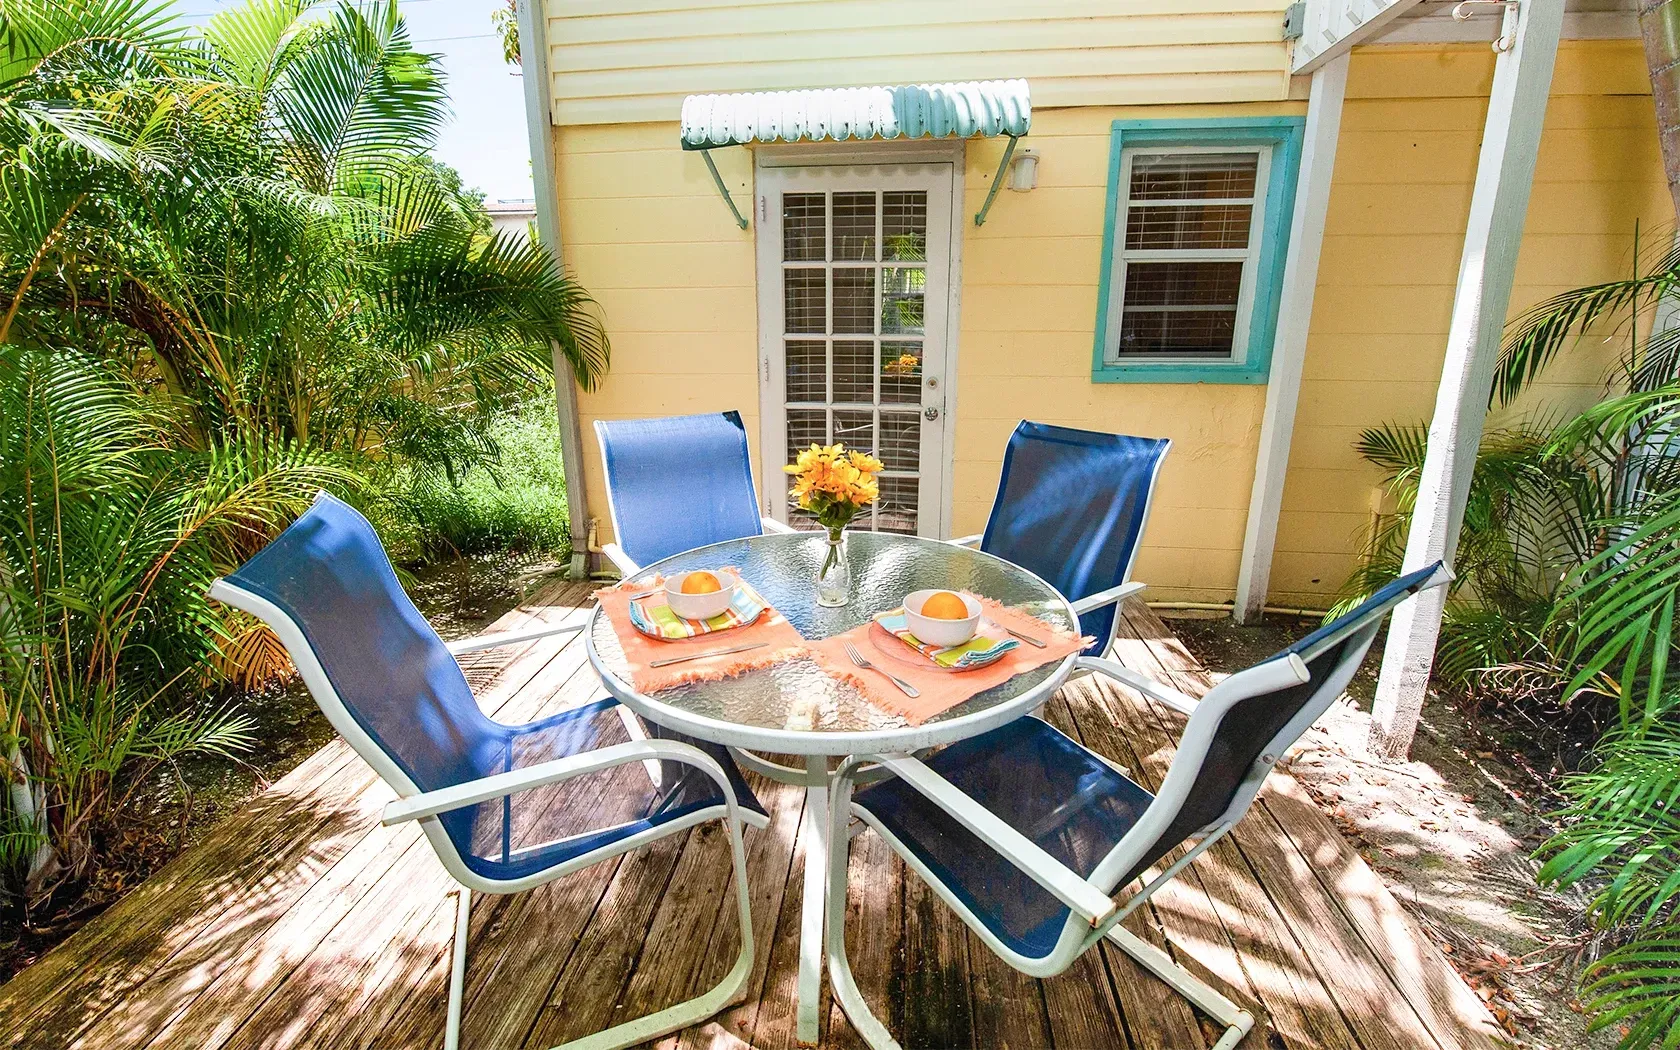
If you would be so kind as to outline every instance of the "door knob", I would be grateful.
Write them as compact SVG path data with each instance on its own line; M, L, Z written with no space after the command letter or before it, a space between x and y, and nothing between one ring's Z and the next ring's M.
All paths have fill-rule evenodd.
M940 412L939 408L933 406L929 406L924 409L924 417L930 421L938 419Z

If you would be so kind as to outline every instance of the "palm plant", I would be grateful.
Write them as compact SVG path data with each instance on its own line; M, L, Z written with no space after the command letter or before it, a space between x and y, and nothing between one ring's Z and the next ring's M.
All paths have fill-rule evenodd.
M391 472L455 471L496 455L491 426L497 411L548 383L555 348L587 388L606 370L609 346L589 298L538 245L488 234L476 202L424 155L449 111L436 59L413 48L395 0L314 9L303 0L251 0L191 32L162 0L9 0L0 10L0 442L0 650L0 750L10 791L0 810L0 860L25 873L26 900L95 864L97 837L146 771L187 751L238 747L244 722L193 694L272 649L257 630L204 603L203 585L259 547L323 484L366 499Z
M1603 401L1563 424L1491 436L1479 459L1457 565L1464 599L1443 635L1443 666L1459 673L1521 659L1546 671L1562 699L1606 698L1614 720L1584 769L1565 777L1562 788L1570 803L1557 817L1564 830L1543 847L1542 881L1592 886L1594 917L1623 943L1586 968L1581 991L1596 1028L1620 1026L1624 1050L1655 1045L1680 1048L1680 830L1674 815L1680 800L1680 692L1674 685L1675 624L1680 582L1680 331L1674 308L1680 285L1680 250L1669 247L1634 277L1566 292L1540 304L1511 323L1499 365L1493 399L1508 405L1573 342L1610 325L1612 338L1626 339ZM1405 431L1404 440L1381 441L1367 433L1362 452L1389 467L1398 486L1415 470L1421 434ZM1399 541L1379 532L1373 550L1392 561ZM1491 626L1476 646L1464 644L1477 617ZM1517 646L1490 641L1504 625ZM1657 318L1643 336L1641 319Z

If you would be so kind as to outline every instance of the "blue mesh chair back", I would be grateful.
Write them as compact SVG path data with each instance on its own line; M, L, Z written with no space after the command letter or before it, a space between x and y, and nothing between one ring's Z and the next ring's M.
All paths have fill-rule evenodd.
M600 701L524 725L505 725L483 714L457 662L403 590L371 524L350 506L324 492L304 515L225 580L274 604L300 628L349 717L420 792L432 791L627 739L613 700ZM638 765L619 770L611 789L598 778L584 778L445 813L439 818L465 865L485 878L518 879L649 826L723 801L712 780L688 765L665 763L664 789L649 797L650 782ZM761 809L727 759L742 804Z
M1278 736L1315 698L1320 698L1328 687L1338 696L1350 681L1372 640L1376 626L1396 604L1429 585L1443 566L1438 562L1418 571L1398 577L1356 607L1267 659L1279 660L1293 654L1302 658L1310 674L1307 682L1240 700L1224 713L1186 800L1155 846L1123 881L1123 885L1196 832L1204 829L1225 814L1258 760Z
M649 419L600 421L595 424L606 468L606 479L617 542L631 559L642 566L706 544L762 534L745 433L739 412L726 412Z
M1170 440L1115 435L1024 421L1018 425L1007 446L999 486L980 549L1030 569L1074 601L1126 582L1135 559L1159 467L1170 446ZM1116 606L1109 604L1080 615L1082 631L1098 639L1091 651L1105 649L1113 628Z
M925 760L929 767L1071 869L1088 878L1155 801L1154 795L1074 740L1037 718L1023 718L987 733L951 745ZM1300 655L1311 673L1308 683L1240 700L1224 713L1189 793L1176 815L1116 887L1127 885L1172 850L1225 816L1264 750L1327 687L1339 694L1353 673L1377 623L1398 601L1430 584L1439 564L1395 580L1360 606L1268 659ZM853 799L957 895L967 908L1010 948L1032 959L1049 955L1062 933L1070 910L943 809L895 777L863 789Z

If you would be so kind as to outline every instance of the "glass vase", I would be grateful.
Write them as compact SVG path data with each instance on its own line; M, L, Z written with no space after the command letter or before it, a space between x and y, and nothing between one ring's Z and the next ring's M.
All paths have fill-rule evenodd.
M830 607L839 607L847 604L851 597L851 574L848 555L847 534L844 527L827 529L827 540L822 564L817 577L817 598L819 606Z

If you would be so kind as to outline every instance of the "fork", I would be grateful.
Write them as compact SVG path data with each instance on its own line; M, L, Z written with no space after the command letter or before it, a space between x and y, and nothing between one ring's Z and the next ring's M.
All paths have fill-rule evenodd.
M859 668L874 670L883 675L908 696L913 698L919 696L919 692L915 687L894 675L876 666L863 656L851 642L844 642L844 647L851 661Z

